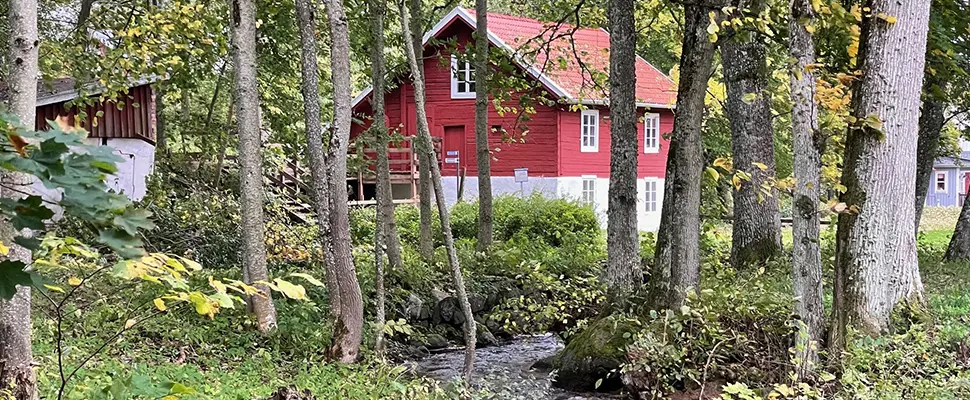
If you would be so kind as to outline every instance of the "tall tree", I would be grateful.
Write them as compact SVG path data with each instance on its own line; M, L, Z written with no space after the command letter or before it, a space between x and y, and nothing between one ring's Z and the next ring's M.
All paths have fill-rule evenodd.
M699 262L701 175L704 165L701 130L705 109L704 102L711 73L715 45L707 32L711 22L710 13L718 13L722 5L721 0L707 0L684 4L685 20L677 99L677 111L674 118L674 127L669 146L661 221L658 233L654 264L650 276L650 297L653 304L660 307L676 307L682 304L687 290L695 289L699 283Z
M637 34L634 17L634 0L610 0L608 7L610 33L609 106L611 123L610 130L611 143L607 238L608 252L606 279L615 300L619 300L638 286L642 279L639 251L639 241L637 225L637 170L639 149L637 136L636 79L636 44Z
M729 38L721 45L721 51L727 95L725 108L732 134L732 151L735 168L750 175L750 179L742 182L740 186L734 193L734 214L731 257L732 265L740 267L761 262L777 254L781 249L780 211L775 190L766 190L762 187L775 175L774 143L768 79L770 75L767 65L765 38L757 29L735 29L728 32ZM758 18L766 5L765 0L734 0L735 13L730 17L739 19Z
M869 9L862 21L859 58L861 77L853 89L852 114L856 122L849 129L846 141L842 182L846 189L842 197L849 210L839 218L836 247L834 302L835 322L828 344L836 349L844 345L848 325L866 334L879 334L890 327L892 311L902 304L921 305L923 289L916 257L914 201L915 160L921 83L923 74L930 3L926 0L901 2L892 0L869 0Z
M946 121L945 112L948 105L942 95L941 87L944 83L942 77L928 71L924 74L923 83L923 99L918 122L918 139L916 159L916 168L915 191L916 195L915 208L915 229L918 233L921 218L934 165L938 155L942 130Z
M307 132L307 150L311 175L312 196L319 229L321 246L327 267L325 271L331 316L336 318L340 310L340 291L337 276L335 271L332 244L333 239L330 219L331 211L331 200L329 187L328 166L320 114L321 110L319 96L319 67L317 63L317 49L316 36L317 24L315 14L315 6L312 0L297 0L295 4L302 48L301 55L302 86L301 90L304 101L304 119Z
M961 261L970 260L970 201L965 200L963 205L954 231L944 256L944 261Z
M399 268L403 266L400 241L394 216L394 208L390 176L390 169L388 151L389 141L388 132L385 121L384 80L385 71L384 50L384 17L386 13L386 7L385 0L375 0L371 3L372 23L372 37L373 41L371 54L372 86L371 103L374 118L371 129L377 139L375 144L377 156L376 165L376 198L378 215L381 221L385 252L392 267Z
M812 65L816 63L816 56L814 40L811 32L816 16L810 0L792 0L789 24L789 54L795 63L790 74L792 101L792 134L794 142L793 170L795 179L793 206L793 282L797 313L801 323L796 341L797 356L801 361L800 377L811 372L818 359L817 348L824 339L824 318L820 240L820 223L819 219L821 158L825 139L819 128L818 107L815 100L816 86Z
M468 298L461 269L456 251L450 223L449 214L441 182L441 173L437 163L431 161L430 166L431 180L437 205L448 260L451 270L459 303L464 317L465 359L463 373L466 384L470 383L473 372L477 328ZM416 107L418 136L417 141L418 151L430 160L434 157L432 143L425 106L425 90L423 80L417 77L421 75L421 66L418 62L414 46L404 46L413 79L415 107ZM402 28L406 43L412 42L413 38L405 0L399 0L398 5L400 12Z
M268 281L269 276L266 264L266 252L264 238L262 153L255 43L256 29L255 17L256 9L255 0L233 0L231 4L232 10L232 43L235 78L234 82L240 173L241 252L244 280L248 283L259 281ZM263 294L250 297L250 305L257 319L258 330L265 333L276 327L276 312L269 288L264 285L256 285Z
M431 163L435 161L419 151L418 157L419 165L419 216L420 220L419 235L419 253L426 263L431 263L434 251L433 236L431 231L433 218L432 211L432 200ZM422 0L409 0L409 5L411 16L409 20L412 46L419 65L423 65L423 19ZM424 81L423 70L412 70L412 79ZM417 121L417 111L415 111L415 118ZM416 91L414 97L419 96ZM417 147L416 142L411 145Z
M479 250L486 250L491 246L493 239L493 215L490 162L491 157L488 140L489 132L488 118L489 76L490 69L489 60L489 45L487 37L487 26L488 0L476 0L475 4L476 16L475 45L475 88L476 92L475 113L475 130L479 201L477 244Z
M385 298L383 256L382 251L387 254L390 262L394 267L402 267L399 238L397 236L389 171L388 148L389 143L388 132L385 124L384 89L384 17L386 13L386 0L371 0L369 4L372 21L371 32L373 41L371 55L372 83L372 97L373 118L372 129L377 139L376 143L377 161L376 171L377 197L377 217L375 241L375 261L376 267L375 288L377 300L376 311L377 327L375 349L378 353L382 353L384 345L383 334L385 319Z
M7 107L23 125L33 129L35 118L37 87L39 41L37 23L37 0L10 0L7 5L9 30L6 58L8 64L7 79L9 95ZM0 299L0 386L10 389L11 397L18 400L38 398L37 379L32 366L31 329L31 291L29 286L18 286L15 295L8 300ZM19 173L4 173L0 178L3 184L0 188L0 196L4 199L20 198L24 192L29 193L32 180L28 175ZM7 258L30 264L31 260L31 251L12 242L17 233L10 221L5 221L0 229L0 240L10 248Z
M331 76L334 95L334 116L333 131L329 149L331 157L330 170L330 184L331 206L330 221L332 236L333 269L339 285L340 309L334 329L333 340L330 356L343 363L354 363L357 359L362 339L363 319L363 300L353 260L349 227L349 212L346 187L347 165L347 157L351 126L352 102L351 93L350 44L347 18L342 0L325 0L331 39Z

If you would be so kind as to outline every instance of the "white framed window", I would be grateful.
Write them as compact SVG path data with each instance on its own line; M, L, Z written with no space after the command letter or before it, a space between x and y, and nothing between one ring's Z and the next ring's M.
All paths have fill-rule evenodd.
M583 176L582 181L582 185L581 198L583 202L591 205L595 204L596 192L596 177L592 176Z
M460 61L455 55L451 55L451 62L452 75L451 80L451 97L454 99L464 99L475 98L475 72L474 65L468 61Z
M646 113L644 117L644 153L658 153L660 144L660 115L656 113Z
M943 171L936 171L935 174L935 191L939 193L940 192L947 192L948 186L947 172Z
M646 178L644 181L644 210L649 213L658 212L660 205L658 201L659 185L659 180L655 178Z
M581 152L598 152L599 120L599 110L581 110Z

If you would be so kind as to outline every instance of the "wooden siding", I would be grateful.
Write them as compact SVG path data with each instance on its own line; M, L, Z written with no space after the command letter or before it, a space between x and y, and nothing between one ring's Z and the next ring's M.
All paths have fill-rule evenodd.
M598 152L581 152L581 140L580 111L561 110L559 114L559 148L560 154L559 175L566 176L595 175L601 178L610 176L610 130L609 109L602 106L599 110L599 135ZM660 147L658 153L645 153L643 140L644 126L642 119L637 123L638 140L639 144L638 153L638 177L664 177L669 146L669 136L673 128L673 113L669 110L661 109L648 111L660 114ZM643 116L644 111L640 109L639 116Z
M489 102L489 128L502 126L515 141L503 141L502 133L491 133L489 139L489 146L492 152L491 176L513 176L515 168L528 168L530 176L557 176L558 169L557 109L543 105L536 106L536 113L530 116L531 120L516 124L516 115L500 116ZM475 152L475 99L451 99L450 54L443 49L430 47L425 50L424 65L426 88L427 110L431 135L442 138L446 127L464 126L464 144L460 149L460 165L466 176L477 176L477 158ZM413 97L413 86L408 82L403 82L385 95L385 103L388 127L406 136L416 135L416 126ZM355 137L370 127L369 117L371 113L369 101L362 101L355 111L362 123L354 124L351 137ZM471 39L471 30L460 22L447 29L442 37L457 36L460 49ZM456 175L454 164L442 167L442 174L447 177ZM517 104L517 97L513 97L506 105ZM528 130L525 136L520 135L524 125Z
M116 101L108 101L85 106L86 119L78 120L79 110L77 106L69 106L70 101L55 103L38 107L35 122L36 129L45 130L49 127L47 120L53 120L61 116L67 116L69 124L81 126L88 131L88 137L93 138L120 139L126 138L133 139L141 139L153 144L155 140L155 127L154 96L150 86L144 85L132 88L127 94L121 95L120 99L124 102L120 109ZM101 117L97 117L99 111L104 113Z

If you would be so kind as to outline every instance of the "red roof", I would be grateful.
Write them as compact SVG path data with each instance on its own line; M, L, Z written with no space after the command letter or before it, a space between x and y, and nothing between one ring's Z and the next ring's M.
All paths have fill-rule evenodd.
M576 27L568 24L558 25L527 18L494 13L489 13L488 30L494 45L517 52L521 60L542 77L549 78L543 82L550 84L565 93L557 93L574 100L601 101L608 98L608 76L610 35L602 29ZM636 69L637 87L636 94L638 102L659 106L673 106L676 98L676 87L671 79L641 58L637 57ZM458 17L474 29L474 10L455 8L439 25L445 27ZM437 34L434 30L428 34ZM465 17L470 17L470 23Z

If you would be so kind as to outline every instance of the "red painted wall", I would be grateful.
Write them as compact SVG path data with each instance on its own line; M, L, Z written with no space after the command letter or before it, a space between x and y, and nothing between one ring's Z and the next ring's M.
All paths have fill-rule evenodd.
M80 122L80 126L87 130L89 138L135 138L144 140L150 143L155 143L154 97L151 87L147 85L141 85L130 89L128 93L119 95L118 100L124 101L124 105L119 111L117 102L113 100L94 104L85 107L87 119ZM62 116L68 117L68 124L75 125L75 119L80 113L79 107L75 105L68 107L68 101L38 107L35 120L35 130L48 130L48 120L54 120ZM97 117L97 112L103 112L103 116ZM98 123L92 123L96 118Z
M562 176L596 175L598 177L609 177L610 165L610 130L609 109L602 106L599 110L599 147L598 152L581 152L580 121L580 111L561 110L559 115L560 125L559 147L561 155L559 173ZM664 177L669 146L669 135L673 127L673 113L669 110L650 110L650 112L660 114L660 131L661 137L659 153L644 153L643 148L644 125L642 120L638 121L637 128L639 145L638 154L638 177ZM644 111L640 109L639 116L643 116Z
M501 134L490 134L489 145L493 152L491 170L493 176L512 176L515 168L528 168L530 177L595 175L608 178L610 165L609 110L604 108L600 110L599 153L581 153L580 148L580 111L571 112L564 106L551 107L539 105L529 121L522 123L528 129L526 136L521 136L521 127L517 127L514 115L499 116L490 102L489 127L502 126L516 139L524 138L524 141L503 142ZM426 85L427 112L432 135L441 138L446 127L464 126L465 134L464 146L460 146L460 164L468 177L477 175L474 128L475 120L474 99L451 99L450 55L443 49L426 48L424 66ZM406 81L384 95L388 126L407 136L416 135L413 96L413 87ZM642 149L643 121L637 124L641 140L638 163L638 177L664 177L669 141L662 137L672 132L673 116L671 110L653 110L660 114L661 143L659 153L645 154ZM460 49L471 39L471 30L460 21L456 21L443 31L439 38L457 37ZM352 138L369 127L370 104L368 100L364 100L354 109L362 123L353 125ZM443 176L454 176L456 172L454 163L442 167Z
M530 120L516 123L516 115L499 116L490 101L488 123L490 128L501 126L513 140L504 140L501 132L491 133L489 137L489 147L492 151L491 176L512 176L516 168L528 168L530 176L556 176L558 172L557 162L558 156L557 118L559 112L554 108L542 105L536 107L536 113L530 116ZM443 137L445 128L464 126L464 143L457 148L460 153L460 165L465 171L466 176L477 176L477 158L475 152L475 99L451 99L450 54L444 49L427 48L425 52L424 71L425 71L427 112L432 136ZM416 135L416 123L414 115L413 88L410 83L402 83L385 95L385 105L388 125L392 130L399 129L404 136ZM471 30L459 21L442 32L441 38L457 36L460 49L471 39ZM371 122L366 118L371 114L369 102L365 100L355 109L363 123L353 125L352 138L366 129ZM441 167L444 176L456 176L455 164ZM517 98L513 97L506 105L517 105ZM526 134L521 136L523 129L527 129Z

